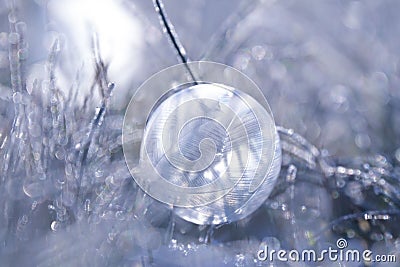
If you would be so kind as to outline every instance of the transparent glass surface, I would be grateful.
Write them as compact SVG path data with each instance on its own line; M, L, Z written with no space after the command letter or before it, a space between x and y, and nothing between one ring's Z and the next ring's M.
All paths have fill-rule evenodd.
M266 246L276 250L336 248L338 238L345 238L349 249L370 250L375 254L397 255L397 263L375 263L371 266L398 266L399 257L400 155L400 66L398 1L268 1L165 1L165 7L189 59L220 62L238 69L254 81L270 104L282 150L281 170L272 191L259 208L241 220L216 225L196 224L185 220L179 208L161 203L142 191L133 178L125 161L122 145L123 120L129 101L139 86L154 73L178 63L176 50L170 44L151 1L106 0L10 1L0 3L0 257L2 266L267 266L271 263L258 260L257 252ZM364 263L326 262L305 262L303 266L363 266ZM139 152L144 138L143 131L132 133L132 150ZM274 262L273 266L291 266L284 262ZM151 98L153 92L149 91L142 101ZM188 125L188 131L198 124Z

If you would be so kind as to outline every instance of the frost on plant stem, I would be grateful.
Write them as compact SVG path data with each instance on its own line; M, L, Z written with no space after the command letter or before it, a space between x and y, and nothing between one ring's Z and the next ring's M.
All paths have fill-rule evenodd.
M17 1L2 9L1 17L9 19L0 34L0 106L1 110L0 139L0 258L4 266L113 266L138 265L248 266L257 265L256 251L264 244L287 249L316 248L333 243L340 237L346 238L352 247L397 254L399 250L400 162L400 114L398 34L387 25L398 25L397 17L388 12L399 7L397 3L344 2L340 7L328 2L311 2L307 5L269 1L243 2L240 12L233 13L215 34L208 46L204 41L204 58L232 65L256 80L268 98L278 122L283 151L283 161L280 176L271 196L260 209L244 220L217 226L193 225L174 215L173 208L158 203L138 189L126 167L121 148L121 132L124 110L115 107L115 99L129 94L122 85L127 69L115 69L116 58L104 53L103 47L109 44L104 38L110 31L102 32L102 23L86 37L89 57L70 57L74 48L63 28L49 24L52 34L49 51L42 63L37 64L29 59L35 56L35 43L30 32L36 31L23 8L45 11L44 4ZM173 50L165 47L155 11L127 1L113 3L122 6L140 23L147 35L137 39L152 51L143 58L137 57L140 66L155 64L154 72L161 69L160 64L173 64ZM199 1L188 8L185 16L174 13L180 24L176 23L174 31L181 33L188 39L201 32L186 26L201 14L206 27L207 5ZM133 88L148 77L131 72ZM390 220L366 220L365 215L389 215ZM137 52L133 50L124 51L125 58ZM173 10L179 4L168 3ZM368 20L372 13L377 20Z

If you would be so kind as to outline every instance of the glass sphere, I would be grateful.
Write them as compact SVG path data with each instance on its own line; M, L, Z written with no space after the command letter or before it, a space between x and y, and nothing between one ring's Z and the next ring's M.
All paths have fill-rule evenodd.
M130 165L131 152L124 150L131 173L135 180L144 191L155 199L174 206L176 214L188 221L200 224L217 224L239 220L247 216L258 208L268 197L272 190L280 170L281 160L281 151L274 121L266 101L262 104L245 91L255 94L257 89L254 83L236 83L239 87L244 86L242 90L218 82L208 81L207 75L213 68L222 72L227 78L227 84L234 79L249 80L246 76L228 66L207 62L190 67L201 82L177 83L179 85L162 93L153 105L146 104L149 108L142 132L143 137L136 163ZM160 78L171 77L162 72L149 79L133 98L130 107L138 106L141 92L147 91L149 83L152 87L157 83L152 81ZM130 124L136 113L128 107L125 123ZM172 69L166 69L167 73ZM250 89L246 86L255 87Z

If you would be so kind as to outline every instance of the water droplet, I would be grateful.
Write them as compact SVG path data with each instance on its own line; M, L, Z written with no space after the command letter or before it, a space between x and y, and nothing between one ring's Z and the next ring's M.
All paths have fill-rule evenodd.
M347 232L347 237L350 238L354 238L355 236L355 231L351 229L350 228Z
M270 205L272 209L276 209L280 206L279 205L277 201L273 201Z
M177 245L177 240L175 239L171 239L170 244L169 242L168 248L172 249L173 250L177 250L178 246Z
M236 267L240 267L245 266L245 255L241 254L237 254L235 257L235 265Z
M400 148L398 148L395 152L395 157L398 162L400 162Z
M370 230L370 225L368 221L364 220L360 220L358 224L358 225L361 230L361 231L365 232L369 232Z
M23 226L24 225L28 223L28 216L27 215L23 215L20 220L20 222Z
M345 180L340 178L338 178L336 182L337 187L339 188L343 188L346 184Z
M115 216L117 220L121 220L121 221L125 220L125 216L123 211L117 211L115 214Z
M21 60L26 60L28 57L28 49L24 48L20 49L19 49L17 53L18 59Z
M254 46L252 49L252 56L257 60L261 60L265 57L266 53L265 49L261 46Z
M91 210L91 203L90 199L86 199L85 201L84 208L86 212L90 212Z
M38 204L37 200L36 202L35 200L32 204L31 209L32 211L35 210Z
M297 174L297 170L296 166L295 166L291 164L288 168L287 171L286 180L289 182L294 182Z
M77 150L80 150L82 146L82 144L81 143L77 143L75 146L76 151Z
M64 146L68 144L68 138L64 135L59 135L58 140L58 144L59 144Z
M55 154L55 157L60 160L64 160L65 156L65 150L62 148L61 148L57 150Z
M56 232L58 230L59 226L59 222L55 221L54 220L51 224L51 226L50 226L52 231Z
M236 57L235 61L233 65L240 70L245 70L248 66L250 60L250 56L247 54L240 54Z
M22 101L22 94L19 92L14 92L12 98L13 96L13 102L17 104L20 104Z
M368 135L369 134L363 133L361 134L357 134L355 138L355 142L358 147L362 149L366 149L367 148L371 145L371 141Z
M67 218L67 212L66 208L62 206L61 208L57 210L57 214L56 216L58 221L62 222L66 220ZM61 203L60 205L62 205Z
M393 235L391 233L387 232L385 232L384 236L386 241L387 240L392 240L393 239Z
M100 169L95 172L95 176L98 178L102 177L104 173L103 170Z
M108 233L108 241L113 241L117 234L118 233L113 232L109 232L111 233Z
M23 186L23 190L25 194L29 197L33 198L41 196L44 193L42 184L39 182L26 181Z

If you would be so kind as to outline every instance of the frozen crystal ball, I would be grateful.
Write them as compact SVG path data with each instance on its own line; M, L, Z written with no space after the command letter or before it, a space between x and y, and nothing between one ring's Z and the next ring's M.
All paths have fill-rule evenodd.
M244 218L254 211L267 199L273 188L280 170L281 160L281 151L274 121L268 105L262 94L250 79L238 71L225 65L208 62L194 62L188 66L178 65L167 69L155 75L145 82L134 95L127 109L124 123L123 138L124 153L128 167L137 184L149 195L161 202L174 206L175 213L186 220L198 224L217 224L234 221Z

